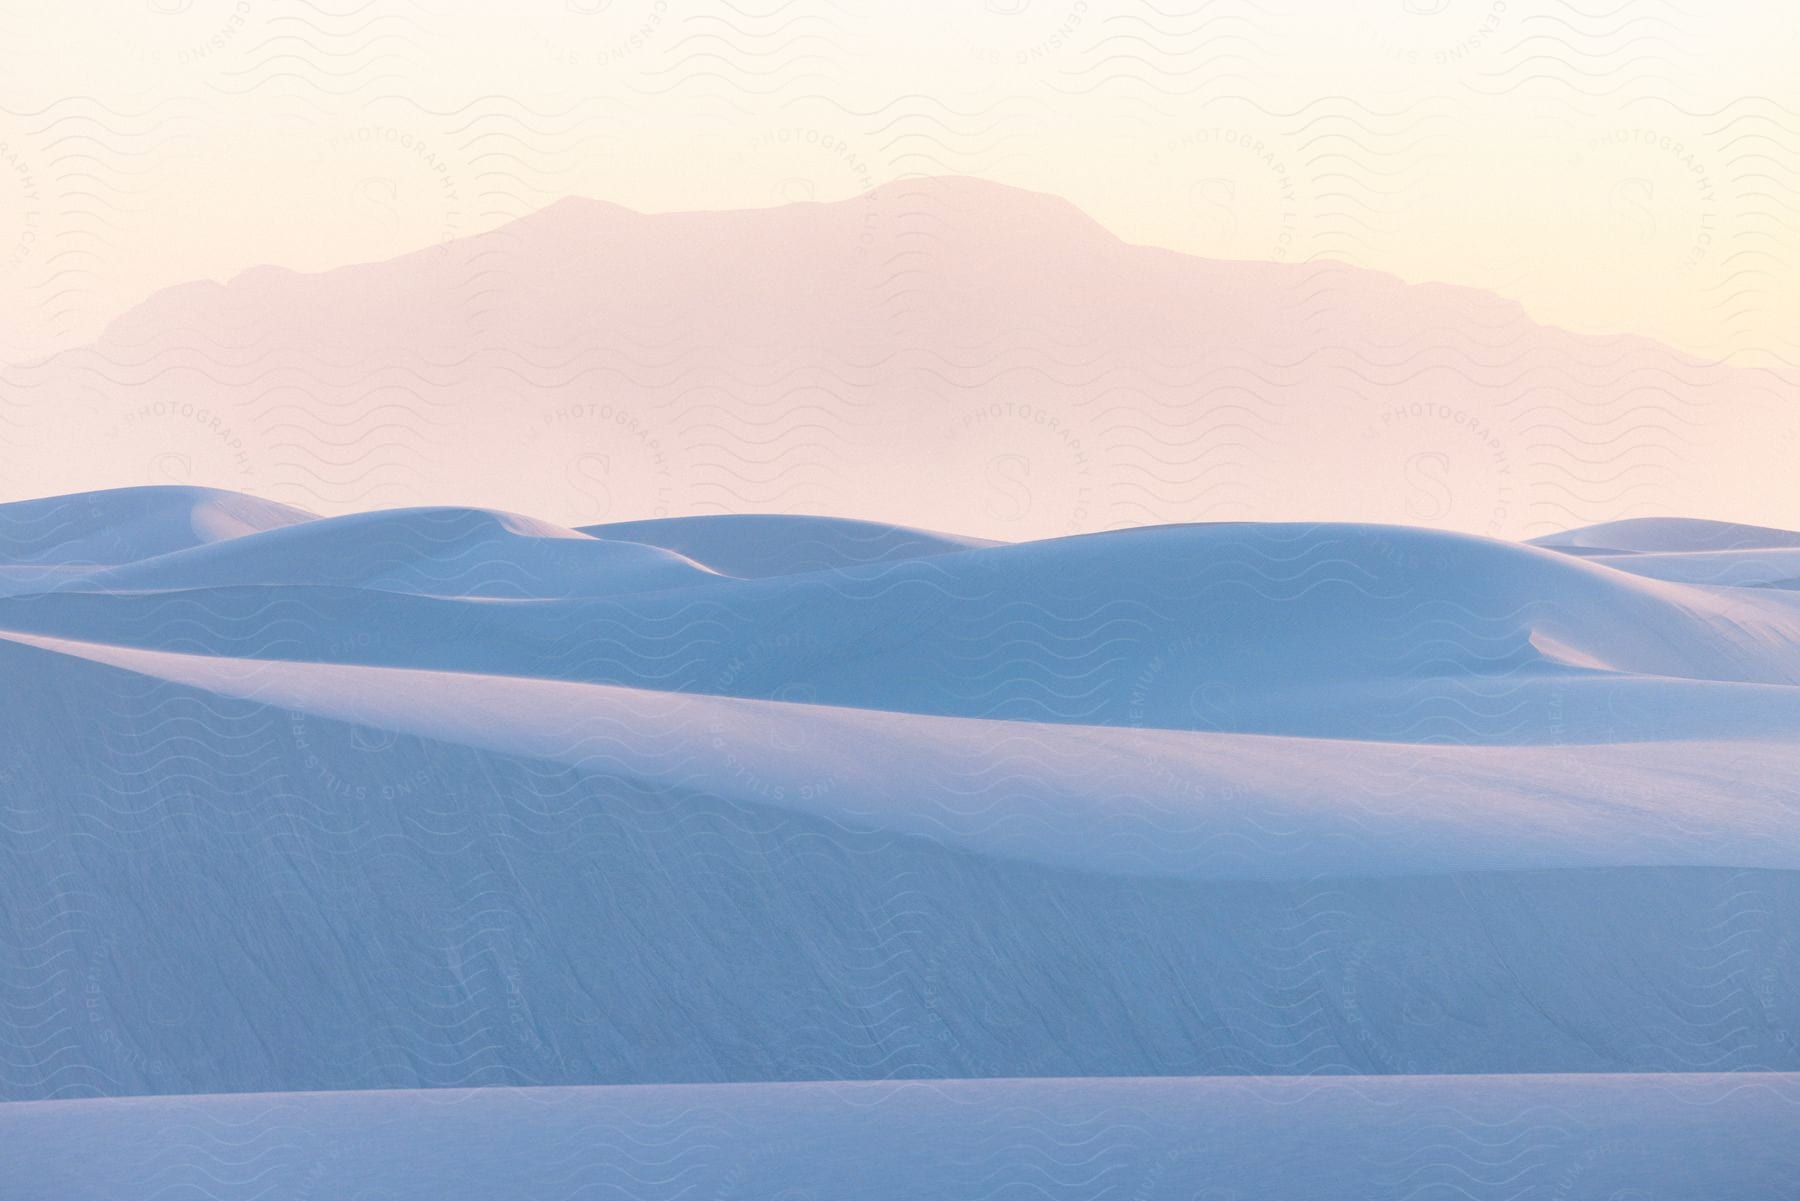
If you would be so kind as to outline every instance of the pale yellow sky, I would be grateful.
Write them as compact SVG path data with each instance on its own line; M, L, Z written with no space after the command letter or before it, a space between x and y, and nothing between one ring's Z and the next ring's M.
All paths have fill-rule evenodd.
M1127 239L1223 258L1339 258L1403 276L1481 286L1522 301L1535 317L1581 331L1645 333L1707 356L1793 361L1800 322L1799 43L1793 9L1761 2L1697 6L1468 0L1196 5L1037 0L737 6L645 0L463 1L113 0L105 3L0 5L0 308L11 358L75 342L155 288L271 262L307 270L371 259L493 226L570 193L650 210L737 207L849 196L898 175L964 172L1064 195Z
M1368 384L1381 363L1340 364L1314 396L1258 399L1260 428L1239 444L1230 411L1173 389L1091 430L1081 453L1033 442L1035 426L956 427L910 460L848 431L815 436L805 402L765 412L753 379L720 376L748 432L692 442L679 387L632 396L634 426L544 427L588 379L493 401L486 382L463 380L454 417L417 398L393 437L385 358L321 385L336 348L225 343L116 352L105 371L38 369L159 289L274 264L307 272L380 259L487 230L576 194L652 212L843 200L900 177L964 174L1063 196L1126 240L1222 259L1345 262L1415 281L1469 285L1517 302L1535 320L1585 333L1647 335L1705 359L1772 368L1800 361L1800 21L1792 7L1743 2L1685 8L1660 0L1137 1L1063 0L711 0L111 0L59 5L0 0L0 499L121 484L186 481L240 488L326 511L395 503L490 503L571 523L692 511L804 508L1017 538L1160 520L1335 518L1412 522L1510 536L1659 511L1800 526L1792 469L1800 418L1784 376L1711 371L1595 382L1586 350L1523 384L1508 363L1516 331L1472 336L1479 371ZM1495 431L1472 440L1456 406L1418 407L1472 381ZM1012 399L1013 377L979 372L956 384L968 402ZM915 474L949 464L957 482L926 496ZM277 386L311 398L297 408L269 400ZM1405 387L1423 418L1393 417ZM1069 421L1094 397L1067 394Z

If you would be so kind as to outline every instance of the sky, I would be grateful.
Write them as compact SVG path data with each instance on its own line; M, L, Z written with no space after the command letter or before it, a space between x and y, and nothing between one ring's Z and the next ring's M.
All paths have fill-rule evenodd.
M1125 240L1221 259L1346 262L1403 278L1477 287L1519 302L1534 319L1582 333L1645 335L1704 359L1771 367L1800 362L1800 71L1800 16L1789 6L1742 2L1682 7L1662 0L1379 0L1361 4L1058 0L934 0L905 4L779 0L685 4L664 0L139 0L53 5L6 0L0 21L0 361L23 364L89 341L112 319L162 288L272 263L307 272L384 258L496 227L573 194L649 212L746 208L852 197L889 180L923 174L967 174L1065 197Z

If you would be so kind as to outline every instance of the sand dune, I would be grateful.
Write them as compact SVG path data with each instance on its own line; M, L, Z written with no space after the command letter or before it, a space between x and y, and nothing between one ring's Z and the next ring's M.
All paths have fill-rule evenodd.
M640 1198L845 1196L890 1201L995 1195L1003 1181L1045 1198L1256 1198L1263 1201L1451 1196L1609 1198L1691 1196L1720 1201L1767 1201L1800 1172L1792 1131L1800 1116L1800 1081L1789 1075L1608 1077L927 1081L907 1084L813 1084L189 1097L0 1106L0 1137L14 1147L14 1182L29 1194L81 1199L132 1196L145 1179L226 1201L276 1196L428 1196L446 1201L552 1201L587 1194Z
M1536 545L1587 553L1605 552L1660 553L1729 552L1800 548L1800 534L1785 530L1726 522L1679 518L1636 518L1588 526L1534 539Z
M806 518L653 523L602 537L470 510L403 510L321 520L122 565L0 598L0 629L152 649L522 676L953 717L1417 742L1547 744L1766 733L1787 728L1791 686L1800 683L1800 609L1785 591L1666 580L1595 558L1466 535L1381 526L1225 524L1157 527L1020 544L983 544L880 528L854 532ZM1787 571L1754 547L1735 562L1684 574L1759 579ZM686 547L698 560L674 549L620 540L630 532ZM828 567L826 561L866 553L870 561Z
M256 533L227 546L207 545L148 558L93 575L80 583L81 590L134 592L267 585L342 586L430 595L484 598L551 598L610 595L694 585L713 575L709 570L665 549L620 540L604 541L547 523L510 514L470 509L435 508L386 511L319 520Z
M66 568L122 564L313 520L314 514L240 493L204 488L163 486L118 489L0 505L0 567L31 566Z
M993 542L851 519L752 514L726 514L619 523L582 527L582 531L598 538L639 542L672 550L738 578L758 578L917 558L987 546Z
M1666 579L1611 566L1610 557L1769 556L1781 546L1582 554L1393 526L1228 524L1158 527L1010 545L811 518L699 519L575 530L486 510L402 510L314 520L185 489L133 502L166 522L148 534L103 524L14 540L47 575L0 601L5 840L0 841L0 1095L17 1101L138 1094L799 1080L1795 1071L1800 977L1790 932L1800 921L1800 610L1784 590ZM1666 1093L1645 1084L1585 1111L1650 1114ZM15 512L86 511L105 498L65 498Z

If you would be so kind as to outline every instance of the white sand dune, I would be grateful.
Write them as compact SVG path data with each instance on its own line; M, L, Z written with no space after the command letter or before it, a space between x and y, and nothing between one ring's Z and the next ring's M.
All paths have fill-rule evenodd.
M208 488L163 486L114 489L0 505L0 564L71 567L122 564L314 520L314 514L240 493Z
M593 537L637 542L669 549L725 574L742 578L760 578L915 558L997 545L993 542L880 523L837 518L755 514L724 514L614 523L579 528Z
M1482 538L1383 526L1229 524L1157 527L1023 544L970 545L939 538L930 550L846 566L820 566L817 520L758 518L741 532L756 551L733 550L729 523L662 527L701 561L668 548L582 534L476 510L401 510L311 522L117 567L0 598L0 629L149 649L538 677L928 715L1412 742L1543 744L1761 735L1791 729L1792 687L1800 682L1800 600L1789 591L1664 580L1596 560Z
M1637 518L1596 524L1534 539L1532 544L1554 548L1588 552L1675 553L1800 549L1800 533L1760 526L1699 519L1666 517L1662 518Z
M1046 1198L1255 1198L1259 1201L1386 1201L1393 1198L1706 1198L1710 1201L1772 1201L1800 1177L1800 1080L1792 1076L1643 1075L1319 1079L951 1080L887 1083L478 1090L148 1098L0 1106L0 1133L19 1195L85 1201L140 1195L145 1183L225 1201L311 1197L429 1197L439 1201L554 1201L591 1195L642 1199L855 1197L876 1201L923 1201L1017 1193Z
M0 641L117 668L151 681L364 729L365 742L398 735L624 778L648 790L690 791L808 815L866 831L931 837L992 856L1105 872L1210 879L1278 879L1585 867L1690 866L1800 869L1800 810L1777 792L1745 793L1744 776L1800 777L1800 699L1781 710L1785 727L1750 736L1550 747L1425 745L959 719L477 674L184 655L6 633ZM53 660L12 652L19 676L68 670Z
M71 584L101 568L200 547L254 533L311 521L314 514L243 494L214 489L182 487L138 487L0 504L0 596Z
M671 551L621 540L603 541L546 522L494 511L448 507L381 511L312 521L254 533L228 546L213 543L146 558L89 575L71 586L86 591L138 592L263 585L324 585L467 598L550 598L611 595L703 583L713 572Z
M183 549L152 539L138 560L31 587L1 601L0 895L0 1097L835 1079L1800 1071L1800 609L1783 590L1660 580L1555 550L1394 527L1217 525L1150 528L1008 546L778 517L574 531L480 510L420 510L316 520Z

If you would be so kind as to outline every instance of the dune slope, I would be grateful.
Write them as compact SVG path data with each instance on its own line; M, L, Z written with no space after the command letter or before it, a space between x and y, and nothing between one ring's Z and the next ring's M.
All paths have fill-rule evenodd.
M851 713L816 721L814 707L545 683L6 643L7 729L34 752L5 762L12 831L3 866L9 1098L145 1093L621 1082L978 1076L1793 1069L1798 995L1785 933L1800 916L1789 742L1609 748L1424 748L1126 730L1093 730Z
M945 716L1420 742L1548 743L1635 740L1766 730L1791 708L1785 691L1800 683L1800 603L1785 591L1665 580L1546 550L1461 535L1379 526L1234 524L1160 527L820 568L812 553L816 524L753 523L761 565L720 559L722 575L672 549L562 531L517 533L500 514L421 509L326 520L139 562L83 582L0 599L0 629L167 650L518 675ZM767 575L785 554L800 573Z
M583 532L480 509L397 510L293 522L215 495L155 494L177 529L114 539L118 562L96 566L85 542L39 538L31 567L56 574L0 600L0 1096L13 1101L141 1094L812 1080L1799 1071L1800 609L1783 589L1665 580L1543 547L1384 526L1213 524L998 545L806 518L660 523ZM249 516L196 534L195 506Z
M30 1195L84 1199L132 1196L146 1179L227 1201L278 1196L428 1196L446 1201L554 1201L572 1196L779 1198L843 1195L887 1201L990 1195L1010 1184L1043 1198L1257 1198L1263 1201L1412 1197L1704 1197L1717 1201L1768 1201L1800 1174L1792 1130L1800 1118L1800 1084L1793 1076L1618 1077L1056 1080L415 1092L142 1099L0 1106L0 1138L15 1147L15 1182Z

